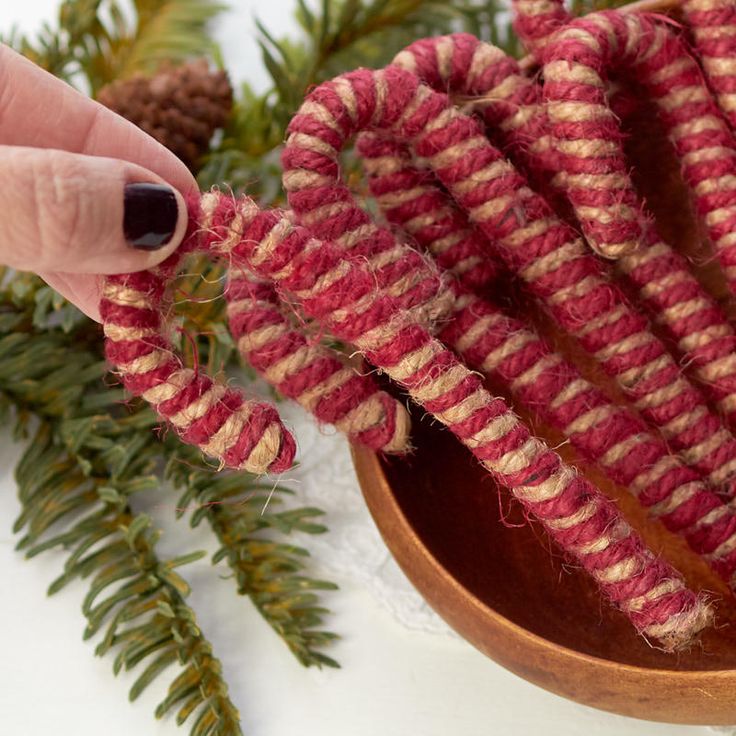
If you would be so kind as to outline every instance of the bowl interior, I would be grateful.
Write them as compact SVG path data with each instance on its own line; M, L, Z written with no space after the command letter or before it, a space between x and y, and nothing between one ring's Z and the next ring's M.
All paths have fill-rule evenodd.
M634 631L627 619L602 601L594 584L584 572L566 563L537 524L527 520L519 504L498 487L464 447L436 423L415 416L416 451L409 460L390 459L381 461L382 470L404 517L421 543L454 580L490 609L545 640L583 654L618 663L665 670L736 670L736 602L698 557L657 524L648 521L627 505L627 518L643 533L653 548L669 558L695 588L712 591L717 603L717 626L707 631L699 644L688 651L670 655L652 647Z

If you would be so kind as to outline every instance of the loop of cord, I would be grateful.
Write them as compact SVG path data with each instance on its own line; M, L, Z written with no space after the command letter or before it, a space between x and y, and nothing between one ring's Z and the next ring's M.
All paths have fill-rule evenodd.
M117 369L125 387L131 394L143 397L154 409L186 442L197 446L207 455L230 467L242 468L258 473L284 471L292 465L296 447L294 439L283 426L275 409L267 403L248 399L238 390L197 370L184 367L167 336L164 314L167 286L193 243L191 235L185 244L157 268L144 272L106 277L100 307L106 340L106 357Z
M198 446L203 453L225 466L260 474L282 472L292 466L296 448L294 439L283 426L274 407L266 403L245 398L240 391L195 369L185 368L166 335L167 288L187 255L202 250L197 222L192 220L185 243L165 262L152 271L108 277L104 285L101 304L108 360L116 367L128 392L143 397L185 442ZM302 334L290 327L270 288L240 275L232 276L227 292L230 327L241 351L279 391L311 410L320 421L334 423L352 438L382 452L403 452L408 449L409 417L403 405L376 387L372 379L343 364L336 354L316 342L310 344Z
M409 447L410 422L408 412L400 403L378 388L374 382L343 362L336 353L325 348L316 337L309 338L290 325L272 284L255 280L245 272L230 277L226 291L229 328L245 361L285 397L293 399L322 422L333 425L352 440L383 453L404 453Z
M599 13L567 23L541 51L548 125L557 149L562 182L574 207L579 202L596 226L608 231L636 222L640 231L641 207L627 172L618 123L606 103L604 75L608 69L624 69L635 77L658 107L659 116L679 158L684 179L691 190L696 210L702 219L732 291L736 290L736 190L731 182L736 178L736 152L732 133L722 118L707 88L699 68L680 38L670 29L645 15L610 12ZM579 216L583 231L587 234L586 220ZM564 142L565 152L559 151L559 143ZM594 198L584 192L592 187Z

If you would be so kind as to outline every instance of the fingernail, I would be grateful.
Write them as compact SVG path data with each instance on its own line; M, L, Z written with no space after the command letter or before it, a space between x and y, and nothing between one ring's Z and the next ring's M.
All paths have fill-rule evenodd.
M173 191L169 186L150 183L130 183L125 186L124 195L124 211L123 228L125 238L132 247L143 250L156 250L167 244L175 231L178 219L178 203Z

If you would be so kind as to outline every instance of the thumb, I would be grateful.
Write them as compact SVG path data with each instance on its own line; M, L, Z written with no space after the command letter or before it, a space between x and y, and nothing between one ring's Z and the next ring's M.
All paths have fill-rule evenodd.
M0 209L5 215L0 221L0 262L17 269L30 271L99 274L120 273L146 269L164 260L180 243L186 231L187 213L182 195L153 173L132 163L116 159L76 154L58 150L8 146L0 146Z

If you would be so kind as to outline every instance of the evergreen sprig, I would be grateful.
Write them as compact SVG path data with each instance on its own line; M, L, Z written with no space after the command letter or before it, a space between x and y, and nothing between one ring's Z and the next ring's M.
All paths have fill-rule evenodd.
M225 560L233 572L240 592L249 596L263 617L282 638L302 664L340 667L336 661L319 650L337 637L334 633L319 630L327 610L319 605L319 598L313 591L333 590L338 587L332 582L312 579L302 574L307 550L266 537L262 533L269 530L284 534L296 532L315 534L326 532L326 527L315 520L324 513L315 507L303 507L277 511L268 511L282 502L281 496L292 491L283 486L255 481L245 486L235 473L220 473L214 478L196 450L179 445L171 450L165 475L182 493L178 503L180 517L193 507L190 522L194 528L206 519L217 536L221 546L212 559L216 562Z
M34 38L11 32L4 40L39 65L60 78L79 84L92 94L109 82L130 76L136 72L151 73L161 64L180 62L195 56L211 55L216 50L208 29L211 20L227 6L214 0L64 0L61 4L56 25L45 23L38 35Z
M156 488L156 478L142 474L134 459L137 448L134 444L122 445L98 433L98 421L90 421L84 429L96 433L93 444L100 449L91 449L88 442L75 442L75 450L58 442L50 423L41 423L15 472L23 510L14 530L26 532L19 545L30 558L48 549L63 547L69 551L63 574L49 587L49 593L57 592L75 578L92 578L82 608L87 620L84 639L105 632L95 651L99 656L116 650L113 672L144 668L130 689L130 700L135 700L159 674L179 662L181 669L155 713L159 718L175 710L178 724L191 720L191 736L235 736L241 734L238 711L230 699L219 661L213 656L212 647L197 624L195 614L186 602L190 587L175 569L203 556L199 551L164 561L155 552L159 535L147 514L135 513L128 502L129 494ZM114 466L114 472L101 470L106 463ZM73 422L73 430L78 431L80 422ZM55 527L57 532L47 537L46 533ZM79 520L68 525L70 519L80 516Z
M157 676L177 662L182 667L156 711L157 718L175 710L177 723L191 722L191 736L235 736L241 734L237 709L230 699L220 664L186 600L190 587L175 570L203 556L200 551L165 560L157 556L156 545L160 534L146 514L134 512L130 499L138 493L160 491L155 452L147 451L155 419L146 407L120 417L114 415L122 396L100 382L107 368L94 353L79 351L71 357L62 333L48 333L42 336L17 331L0 337L0 387L6 411L12 405L17 411L16 432L22 436L32 431L31 440L15 471L22 511L13 529L24 534L17 545L29 558L51 549L65 549L68 555L61 575L48 587L51 595L76 578L91 579L82 609L87 621L84 638L104 634L95 651L99 656L115 650L113 672L143 668L129 692L134 701ZM22 371L20 381L14 372L22 361L44 361Z
M129 693L134 700L150 682L178 661L184 667L156 712L160 716L177 709L177 722L191 721L193 735L229 736L240 733L237 712L228 696L220 665L186 601L188 586L175 569L203 556L196 551L168 561L156 556L158 533L148 516L134 511L134 496L147 492L162 493L161 483L166 480L184 491L178 509L193 508L192 525L208 520L221 543L213 562L227 561L235 574L239 592L248 596L304 665L333 665L337 664L318 650L336 636L316 629L327 609L319 607L312 591L332 589L335 585L300 574L307 551L278 539L293 532L320 533L326 529L314 519L322 513L313 507L264 512L268 499L274 506L287 489L265 486L250 474L231 472L216 474L195 449L182 445L174 434L157 435L158 419L144 402L126 402L123 390L107 385L112 381L100 352L99 331L86 321L66 331L49 325L57 315L51 311L38 321L38 295L46 289L34 276L22 275L9 279L0 293L0 415L15 417L16 438L32 438L15 472L22 509L14 530L24 533L18 545L29 558L52 549L67 551L64 572L48 589L54 594L75 578L90 578L90 588L82 607L87 620L85 638L103 634L96 651L100 655L116 650L113 671L145 667Z

